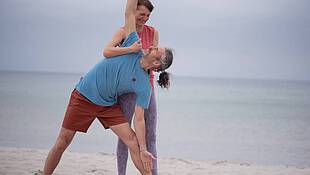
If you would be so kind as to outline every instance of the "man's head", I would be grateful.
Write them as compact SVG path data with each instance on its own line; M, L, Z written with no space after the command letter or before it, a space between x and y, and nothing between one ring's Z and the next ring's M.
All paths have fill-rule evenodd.
M150 1L148 0L138 0L138 3L136 15L136 21L137 25L143 25L147 22L154 7Z
M171 49L170 48L162 47L150 47L144 56L144 59L148 65L148 67L147 68L155 71L156 72L161 72L159 78L159 80L157 81L161 87L168 88L169 86L169 75L165 70L169 68L171 65L173 61L173 53Z
M153 66L153 70L157 72L167 70L165 69L169 68L172 63L173 59L173 54L171 49L164 47L152 47L152 46L148 49L147 56L148 56L150 61L152 61Z

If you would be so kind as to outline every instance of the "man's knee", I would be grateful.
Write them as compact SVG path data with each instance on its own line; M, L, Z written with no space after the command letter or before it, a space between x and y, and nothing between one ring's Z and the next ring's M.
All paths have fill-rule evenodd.
M72 140L72 138L64 135L61 135L57 140L57 141L54 147L54 150L58 152L63 152L70 144Z

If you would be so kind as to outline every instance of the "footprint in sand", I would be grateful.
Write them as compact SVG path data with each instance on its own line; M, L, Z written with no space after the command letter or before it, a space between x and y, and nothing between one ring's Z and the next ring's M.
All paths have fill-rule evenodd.
M33 175L43 175L43 171L39 170L33 172L32 171Z

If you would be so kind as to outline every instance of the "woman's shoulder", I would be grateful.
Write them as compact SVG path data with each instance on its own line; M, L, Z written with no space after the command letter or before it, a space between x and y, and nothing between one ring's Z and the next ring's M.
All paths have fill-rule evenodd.
M154 31L156 30L155 27L147 25L144 25L144 28L149 30Z
M120 27L118 30L118 32L125 33L125 28L124 27Z
M118 34L122 36L123 39L127 38L126 37L125 32L125 28L124 27L120 27L117 32L118 32Z

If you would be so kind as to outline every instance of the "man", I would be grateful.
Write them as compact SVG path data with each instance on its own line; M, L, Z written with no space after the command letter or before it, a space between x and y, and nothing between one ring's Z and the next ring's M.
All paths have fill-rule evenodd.
M77 131L86 132L93 121L96 117L106 129L111 128L114 133L128 146L134 164L141 174L151 174L152 163L153 155L146 149L145 136L144 109L148 108L150 96L152 90L149 81L148 71L152 69L159 71L163 71L158 81L161 86L168 85L166 69L172 64L173 58L171 49L151 47L148 53L144 55L140 52L118 56L113 59L103 59L91 69L77 85L71 96L63 122L61 130L55 144L50 151L46 160L44 168L44 174L52 174L58 164L63 153L69 145ZM139 40L136 30L135 16L137 4L137 0L127 0L125 15L125 30L126 38L121 47L126 47L130 46ZM131 129L120 108L117 102L117 96L130 92L137 93L134 122L135 132Z

